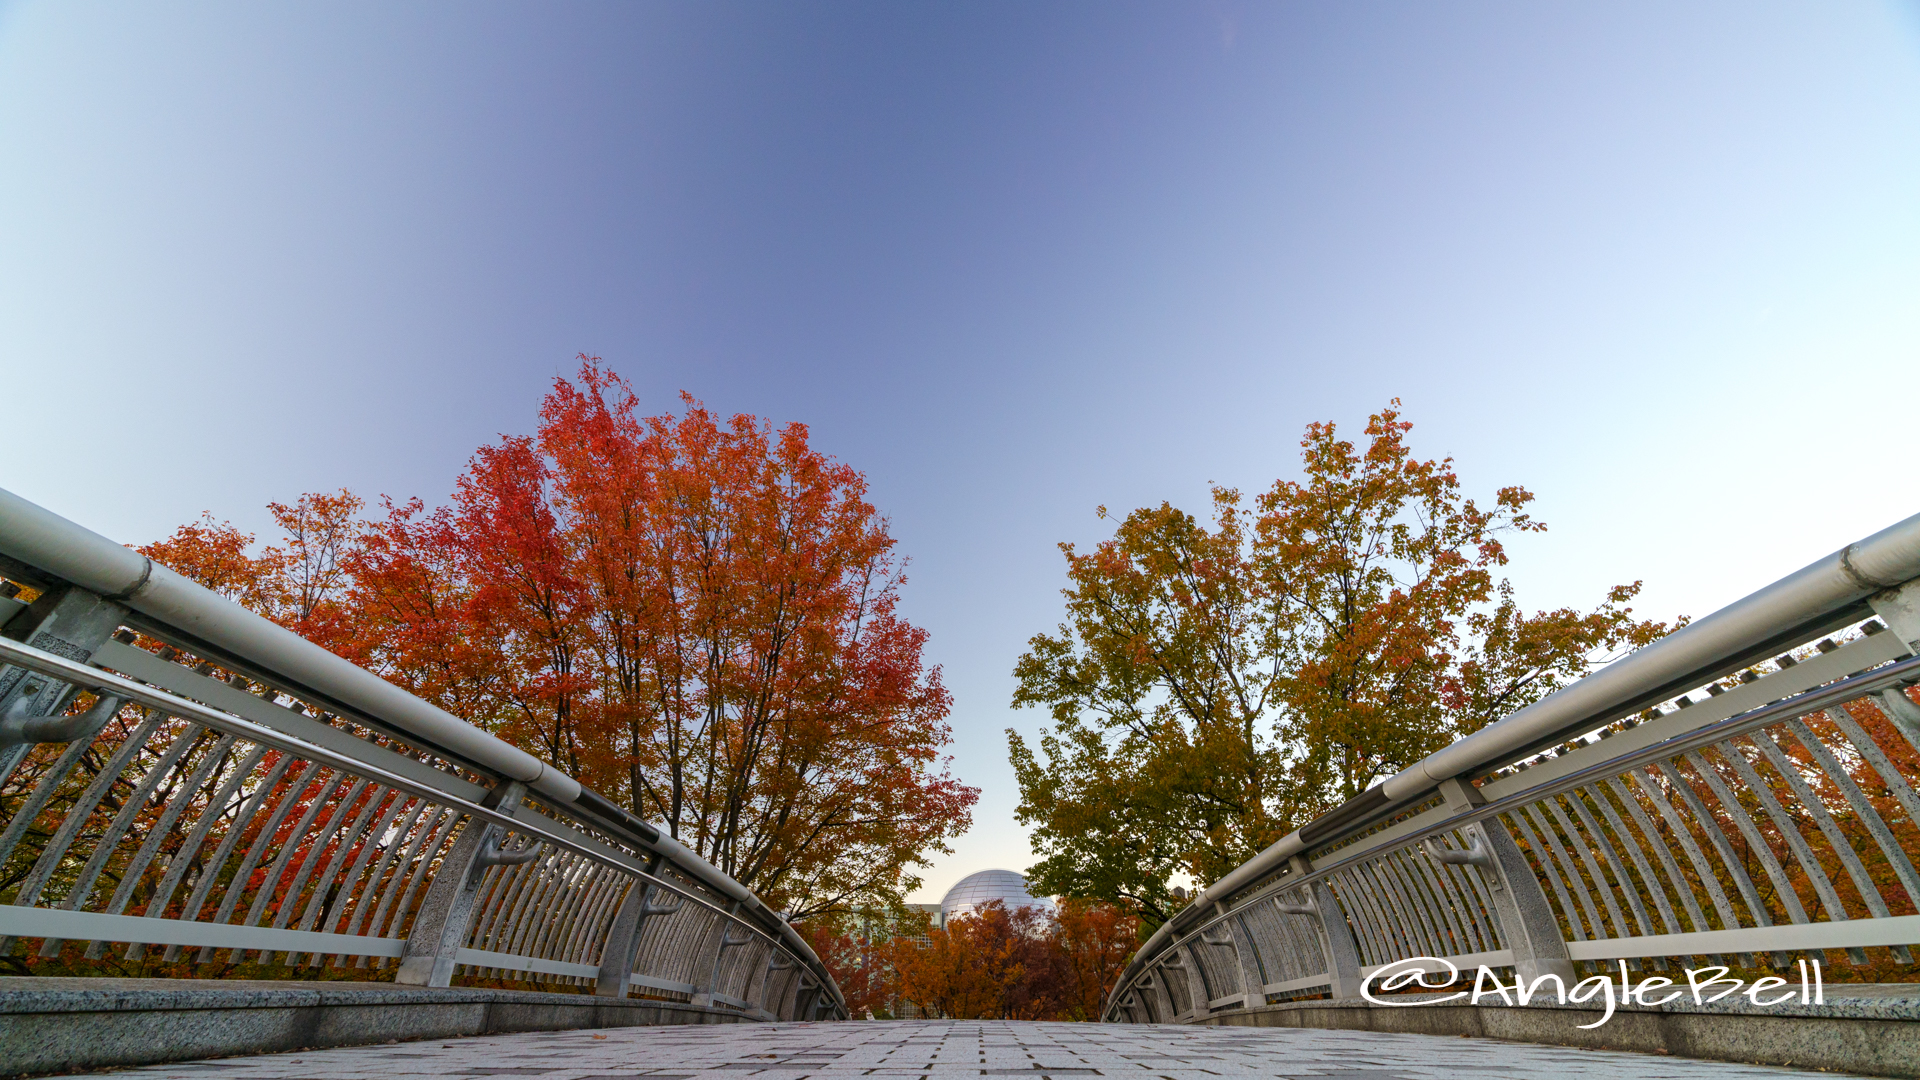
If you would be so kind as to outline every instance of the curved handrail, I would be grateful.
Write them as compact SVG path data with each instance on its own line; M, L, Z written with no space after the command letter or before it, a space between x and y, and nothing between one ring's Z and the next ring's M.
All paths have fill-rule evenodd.
M0 662L59 679L121 703L132 702L313 761L335 766L408 794L431 799L514 834L525 835L652 883L725 917L725 909L677 883L647 871L642 864L612 856L607 849L583 843L563 831L541 827L538 817L515 817L370 764L253 723L168 692L154 690L135 681L0 637ZM529 862L539 853L529 848L499 856L500 863ZM488 851L499 853L498 833L487 839ZM745 923L748 931L772 941L771 934Z
M790 924L752 892L689 849L559 770L152 560L14 494L0 488L0 570L77 587L125 611L124 623L165 643L244 674L302 700L321 704L374 730L391 733L497 782L521 782L558 812L618 838L733 903L726 911L662 876L623 863L618 869L696 901L796 955L845 1016L845 999L817 954ZM258 743L293 750L310 760L331 760L331 752L126 679L24 646L5 644L0 651L8 663L87 686L89 680L119 696L235 734ZM605 864L607 855L561 835L434 789L431 798L480 820L493 821ZM415 782L350 758L351 769L400 791L429 794Z
M1891 592L1920 578L1920 514L1916 514L1830 555L1631 654L1529 706L1451 744L1279 840L1199 893L1148 938L1116 983L1107 1007L1108 1014L1148 967L1180 943L1226 919L1230 903L1313 849L1337 845L1387 818L1410 811L1450 781L1467 782L1534 755L1573 736L1580 736L1874 614L1873 601L1912 606L1912 597L1893 601ZM1902 633L1904 652L1920 652L1920 629L1909 625ZM1299 883L1325 877L1319 865Z

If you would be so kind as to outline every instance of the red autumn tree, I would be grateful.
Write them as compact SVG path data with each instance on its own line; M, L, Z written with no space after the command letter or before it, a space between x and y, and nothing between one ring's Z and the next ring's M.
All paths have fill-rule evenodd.
M903 567L859 472L812 449L806 428L737 415L723 422L689 397L683 415L644 416L628 384L585 357L576 381L556 380L535 437L509 437L477 451L447 507L385 503L383 519L360 521L361 500L344 491L270 506L284 540L252 556L250 537L209 518L146 550L158 559L556 764L652 821L794 917L893 904L919 883L910 870L966 828L977 791L953 779L944 756L950 700L937 669L921 659L927 635L897 614Z
M855 918L845 913L835 913L813 918L797 925L796 929L815 951L841 991L851 1018L862 1019L875 1014L884 1015L897 997L896 981L886 961L886 942L877 943L860 932Z
M351 615L345 641L335 647L341 654L409 690L520 745L532 745L531 723L516 724L515 685L506 663L510 652L474 603L475 588L451 507L428 511L418 498L401 505L384 502L385 517L369 523L345 561L353 583L344 607Z
M916 884L906 868L965 828L976 791L952 780L941 757L950 699L938 672L921 661L926 635L896 613L902 577L885 521L865 498L865 477L811 448L804 424L781 428L742 414L723 423L689 397L684 415L642 416L630 386L587 360L575 382L559 381L544 405L537 444L502 443L495 460L482 456L461 486L461 506L524 507L461 523L467 545L502 553L489 569L501 617L516 619L550 648L553 709L577 709L572 725L583 774L750 887L801 915L896 899ZM581 650L578 668L563 670L563 643Z

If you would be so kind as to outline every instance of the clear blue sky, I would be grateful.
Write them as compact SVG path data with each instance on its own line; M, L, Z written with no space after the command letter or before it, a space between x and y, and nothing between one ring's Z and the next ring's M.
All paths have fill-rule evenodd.
M258 530L265 501L333 487L439 500L476 444L532 428L536 400L579 351L601 354L663 412L684 388L718 408L810 423L818 446L866 471L912 566L906 601L956 694L957 772L985 789L972 834L927 875L930 899L967 871L1028 865L1001 729L1039 719L1009 712L1010 669L1026 638L1058 620L1059 541L1098 539L1093 509L1172 501L1200 510L1208 480L1258 489L1296 470L1300 428L1318 418L1351 426L1400 395L1422 452L1454 455L1470 488L1528 485L1553 532L1521 546L1513 573L1529 605L1592 604L1610 583L1645 577L1644 614L1705 613L1920 507L1914 392L1920 371L1920 13L1895 3L1144 3L0 4L0 366L7 394L0 484L123 541L151 540L206 509Z

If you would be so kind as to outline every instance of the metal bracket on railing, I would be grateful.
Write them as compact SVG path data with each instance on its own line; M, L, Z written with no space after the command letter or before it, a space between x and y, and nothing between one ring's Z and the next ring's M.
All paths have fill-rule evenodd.
M595 995L605 997L625 997L629 988L640 942L640 934L648 919L657 916L669 916L679 911L688 902L686 897L669 892L651 880L641 879L634 885L617 912L603 944L600 967L597 973ZM648 861L646 873L652 875L661 872L662 857L656 854ZM672 904L654 903L655 896L664 894L675 898Z
M718 986L722 962L727 950L748 944L757 939L750 931L736 938L733 925L724 926L721 939L717 944L712 965L705 986L695 990L690 1003L699 1006L712 1005ZM741 905L737 902L729 907L729 914L736 918Z
M670 915L679 911L686 904L686 898L675 894L668 894L674 896L674 902L670 905L652 903L652 896L667 891L649 883L645 887L648 891L648 898L639 913L642 917L650 917L658 915Z
M1198 938L1202 943L1214 946L1232 947L1236 944L1231 930L1227 930L1221 938L1210 937L1206 931L1202 931Z
M122 698L102 693L90 708L79 714L56 716L41 715L33 716L11 715L0 718L0 752L22 745L50 743L70 743L93 738L125 702ZM23 693L15 702L14 710L27 709L36 695Z
M502 834L496 831L489 834L475 860L476 867L486 867L500 865L518 865L533 861L540 856L540 848L538 842L530 842L526 847L512 851L503 850L501 839Z
M1318 917L1321 913L1317 902L1309 890L1306 894L1306 904L1293 904L1282 901L1276 897L1274 904L1275 908L1283 914Z
M1431 835L1421 840L1422 848L1429 857L1439 862L1451 865L1472 865L1490 870L1494 865L1494 857L1482 844L1478 835L1470 831L1468 835L1469 846L1465 851L1445 846L1437 835Z
M1883 690L1873 695L1889 718L1916 746L1920 746L1920 705L1916 705L1902 688L1895 687Z
M776 949L768 957L766 967L761 977L761 985L759 997L761 1003L760 1010L769 1016L777 1019L777 1015L769 1008L770 1002L769 997L773 978L776 973L798 967L798 962Z

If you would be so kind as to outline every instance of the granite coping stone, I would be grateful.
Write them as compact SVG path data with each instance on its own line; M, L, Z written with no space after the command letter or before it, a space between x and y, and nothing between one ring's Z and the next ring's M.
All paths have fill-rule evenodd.
M155 979L135 978L0 976L0 1014L226 1009L429 1004L518 1004L594 1008L615 1007L700 1009L687 1003L640 998L605 998L591 995L483 988L433 988L402 986L384 982Z
M682 1002L489 988L420 988L383 983L35 977L0 977L0 1076L72 1072L88 1068L149 1066L165 1062L331 1047L349 1047L517 1032L555 1032L749 1024L763 1017Z

